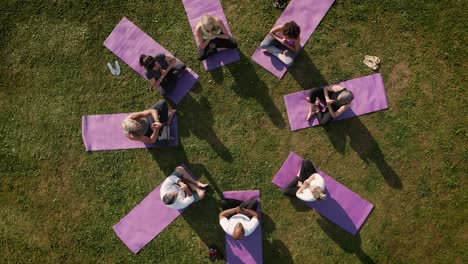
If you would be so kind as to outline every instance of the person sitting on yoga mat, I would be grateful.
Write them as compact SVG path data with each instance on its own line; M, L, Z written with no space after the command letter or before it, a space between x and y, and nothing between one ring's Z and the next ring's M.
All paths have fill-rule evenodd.
M240 240L254 232L258 225L259 225L258 214L256 210L259 202L255 199L245 201L241 201L233 199L223 199L222 204L223 210L219 215L220 224L224 231L235 239Z
M149 144L153 144L158 140L170 140L170 130L169 126L176 110L169 111L168 102L161 100L149 109L141 112L133 113L125 118L122 123L122 126L126 137L132 140L139 141Z
M317 173L315 168L311 161L307 160L303 160L297 177L293 177L295 178L283 189L283 194L288 196L297 197L302 200L309 202L318 200L322 200L326 198L325 189L325 183L323 177Z
M141 67L145 67L145 75L148 80L152 86L156 88L163 96L175 88L177 80L185 71L186 65L173 56L160 53L154 56L143 55L145 54L140 55L139 63Z
M222 20L219 18L208 15L203 15L201 20L196 27L197 39L199 44L198 49L198 60L203 61L210 55L224 49L233 49L237 48L237 43L232 36L228 35L228 31L225 26Z
M170 176L165 179L161 186L160 193L161 200L169 207L179 210L185 208L191 204L200 200L204 198L205 194L205 189L209 184L204 184L199 181L193 179L187 170L183 166L178 166Z
M312 115L317 115L318 120L320 125L325 125L334 118L338 117L349 109L351 101L354 99L353 93L342 86L336 85L328 86L322 89L320 88L312 88L309 97L306 97L306 99L310 104L309 111L306 120L308 121L314 116ZM327 105L325 112L321 111L320 101L316 99L319 99Z
M272 29L260 45L260 48L276 57L284 63L288 67L292 64L294 59L296 55L300 49L300 27L293 20L287 23L276 27Z

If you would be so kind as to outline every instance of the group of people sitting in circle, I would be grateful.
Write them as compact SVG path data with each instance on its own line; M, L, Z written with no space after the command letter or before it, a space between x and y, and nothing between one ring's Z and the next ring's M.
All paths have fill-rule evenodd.
M129 139L151 144L159 140L170 140L170 130L169 126L176 110L170 110L166 101L162 100L148 110L129 115L122 123L124 133ZM161 199L167 206L179 210L185 208L191 204L204 198L208 185L194 179L184 167L179 166L163 183L160 191ZM331 120L339 116L348 110L350 104L354 97L351 91L339 85L333 85L323 88L313 88L305 99L310 103L309 109L306 120L310 120L315 114L321 125L325 125ZM240 240L253 233L259 223L257 209L258 201L254 199L245 201L229 199L224 199L220 202L223 210L219 215L219 222L224 231L235 239ZM145 74L152 86L156 88L164 95L173 89L177 80L186 69L186 65L174 57L168 54L159 53L154 56L142 54L139 61L140 65L145 68ZM204 60L220 50L237 48L237 42L229 34L222 20L216 17L204 15L196 28L198 47L198 60ZM295 57L300 49L300 26L292 21L273 28L260 46L263 51L276 57L288 66L292 64ZM283 190L283 195L295 197L307 202L323 200L327 197L325 193L325 180L316 171L313 163L305 159L302 163L297 175ZM323 110L321 102L327 103Z

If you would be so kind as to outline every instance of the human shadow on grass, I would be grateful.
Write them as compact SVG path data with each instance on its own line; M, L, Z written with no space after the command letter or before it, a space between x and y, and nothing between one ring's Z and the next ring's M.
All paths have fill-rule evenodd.
M321 87L325 86L329 84L327 80L323 76L317 68L310 57L308 53L303 49L296 59L294 63L288 71L300 86L305 90L310 89L316 87Z
M389 186L393 188L400 189L404 188L400 179L400 178L393 169L389 166L379 145L365 125L360 120L358 117L353 117L347 119L329 123L324 128L332 144L339 153L344 153L346 145L346 137L349 137L351 147L360 157L364 162L368 163L372 162L376 164L380 172Z
M250 59L246 57L243 53L239 51L241 61L225 66L231 73L234 79L234 84L230 87L235 93L244 98L255 98L259 104L261 104L265 111L268 115L274 125L279 128L284 128L286 125L281 113L274 103L269 95L269 88L257 75L254 67Z
M364 252L361 247L361 238L359 233L354 236L349 233L338 226L329 221L323 217L316 220L318 224L327 235L342 249L348 253L351 253L356 255L362 263L370 264L375 263L373 259Z
M221 211L219 207L220 202L211 195L209 190L205 198L196 203L192 204L189 209L185 211L182 215L183 218L200 238L207 247L207 248L211 245L215 244L225 257L225 233L219 223L219 214Z
M262 211L261 220L262 234L263 252L265 263L285 263L283 264L293 263L290 252L286 245L285 245L283 241L279 240L270 240L268 239L271 235L276 229L276 225L268 215L263 212Z
M216 84L222 84L224 80L224 78L223 67L219 67L217 68L209 71L209 72L212 78Z
M203 95L198 103L189 93L184 99L183 104L178 108L179 126L179 135L188 136L189 132L190 132L198 138L207 142L210 146L224 161L231 162L233 161L233 157L227 147L221 142L212 128L214 122L209 101Z

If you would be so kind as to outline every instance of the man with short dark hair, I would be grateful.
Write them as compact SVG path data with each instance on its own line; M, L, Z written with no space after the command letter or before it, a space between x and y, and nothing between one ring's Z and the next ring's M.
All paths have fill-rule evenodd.
M204 189L207 185L193 179L187 170L183 166L178 166L175 170L162 184L160 191L160 196L162 201L168 206L175 209L179 210L185 208L191 204L200 200L204 198L205 194L205 190Z
M240 240L254 232L258 225L259 225L258 214L256 211L259 202L255 199L245 201L241 201L232 199L223 199L222 204L224 208L230 208L223 211L219 214L220 224L224 231L235 239Z

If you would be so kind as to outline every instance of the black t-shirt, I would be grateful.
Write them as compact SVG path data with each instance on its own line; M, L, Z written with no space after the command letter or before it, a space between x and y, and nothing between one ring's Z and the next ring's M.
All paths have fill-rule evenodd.
M162 53L160 53L154 56L155 60L162 68L162 69L166 69L169 66L167 62L166 61L166 55ZM150 69L145 72L145 75L148 80L154 79L157 80L161 77L162 73L158 70L152 69Z

